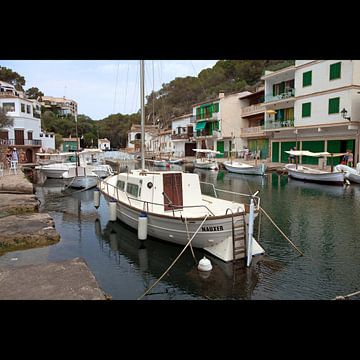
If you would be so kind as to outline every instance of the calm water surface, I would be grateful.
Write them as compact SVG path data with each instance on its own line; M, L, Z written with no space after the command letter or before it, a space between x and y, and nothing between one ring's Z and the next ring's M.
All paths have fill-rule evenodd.
M261 205L277 224L305 255L301 257L264 216L257 220L256 225L260 222L260 242L267 254L257 257L250 268L245 268L242 262L234 268L232 264L226 264L199 250L194 251L198 261L205 255L212 260L213 270L209 273L203 274L199 272L190 251L186 252L145 300L162 299L328 299L360 290L360 186L353 184L347 188L304 183L271 172L264 177L250 176L195 169L202 181L214 183L217 188L250 194L260 189ZM0 257L0 266L7 265L17 266L63 260L80 257L86 261L103 290L115 299L137 299L153 282L158 279L180 252L182 247L151 239L141 244L135 231L120 222L108 222L108 205L102 196L99 209L93 207L93 190L73 193L64 191L64 185L56 180L46 180L43 185L37 185L37 194L41 201L40 211L48 212L54 219L57 231L61 234L61 241L57 244L42 248L8 253ZM258 237L258 225L254 234ZM193 168L183 168L193 172ZM232 195L225 195L230 200Z

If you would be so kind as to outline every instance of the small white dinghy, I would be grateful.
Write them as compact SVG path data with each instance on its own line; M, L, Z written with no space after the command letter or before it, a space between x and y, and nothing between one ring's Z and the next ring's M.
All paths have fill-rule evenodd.
M265 163L262 163L258 165L253 165L237 162L231 161L228 161L224 162L224 167L230 172L242 174L255 175L264 175L267 167Z
M345 165L340 164L334 167L336 171L344 172L345 176L345 179L347 179L351 182L358 183L360 184L360 163L358 163L355 169Z
M193 163L195 168L205 169L212 170L218 170L219 168L218 164L215 158L216 154L221 154L219 153L221 152L208 149L194 149L192 150L196 152L196 158Z

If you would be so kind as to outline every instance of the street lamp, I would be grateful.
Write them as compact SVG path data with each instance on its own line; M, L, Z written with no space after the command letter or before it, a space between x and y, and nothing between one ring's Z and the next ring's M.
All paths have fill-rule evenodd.
M347 112L347 111L344 107L341 112L342 117L345 119L349 121L351 121L351 117L350 116L346 116Z

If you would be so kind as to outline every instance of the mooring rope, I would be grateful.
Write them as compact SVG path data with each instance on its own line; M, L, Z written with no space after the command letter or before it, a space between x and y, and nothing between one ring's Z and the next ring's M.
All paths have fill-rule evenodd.
M360 291L359 291L343 296L337 296L331 300L345 300L353 296L360 295Z
M140 296L137 300L141 300L151 289L155 287L155 286L167 273L173 266L185 251L188 246L189 246L191 242L197 234L206 220L208 218L209 214L206 214L202 222L199 227L193 235L180 253L177 257L172 263L160 277L159 279L155 281L155 282L151 287L146 290L144 294Z

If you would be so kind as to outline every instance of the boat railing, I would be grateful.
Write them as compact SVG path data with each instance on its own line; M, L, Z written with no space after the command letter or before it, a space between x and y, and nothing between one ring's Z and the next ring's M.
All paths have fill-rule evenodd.
M143 210L147 209L147 212L149 212L149 205L164 206L166 205L172 208L173 212L173 216L175 216L175 214L174 210L179 210L187 208L199 208L201 207L207 210L210 215L215 216L215 214L205 205L190 205L186 206L180 205L174 205L174 204L170 202L167 204L161 203L157 203L128 196L129 195L125 192L124 192L128 200L130 207L131 205L132 207L130 199L131 200L137 201L143 203ZM107 195L108 195L118 201L120 201L119 192L119 188L111 184L110 184L104 180L99 180L98 186L102 191L103 189L102 183L106 185L106 189ZM113 189L112 196L109 191L109 187Z
M211 186L214 192L214 197L218 198L218 192L221 192L239 196L241 197L245 197L250 199L252 198L254 199L255 207L256 210L259 210L260 206L260 197L259 197L255 195L247 194L236 192L226 190L215 188L214 184L205 182L200 182L200 184L204 184L209 185Z

